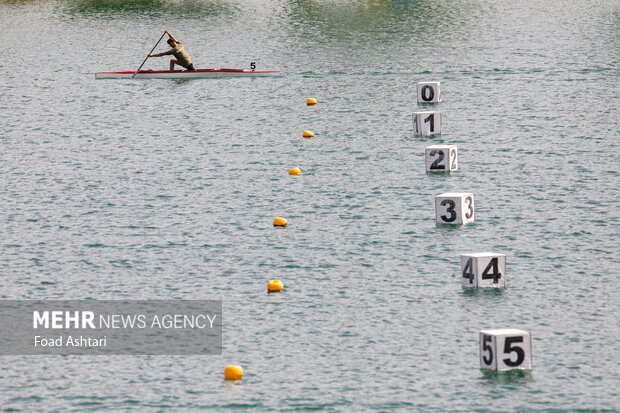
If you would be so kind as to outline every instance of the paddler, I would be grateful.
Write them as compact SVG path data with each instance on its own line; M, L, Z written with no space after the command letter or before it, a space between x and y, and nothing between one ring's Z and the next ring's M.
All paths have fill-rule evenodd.
M159 57L167 55L174 55L176 59L170 59L170 71L173 71L175 65L179 65L183 67L188 70L195 70L190 57L184 49L184 45L176 39L165 29L165 33L168 34L169 38L167 41L171 48L169 51L155 54L149 54L148 57Z

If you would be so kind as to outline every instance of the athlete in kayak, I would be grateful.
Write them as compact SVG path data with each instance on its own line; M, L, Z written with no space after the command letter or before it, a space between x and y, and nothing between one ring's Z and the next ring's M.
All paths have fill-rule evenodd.
M188 70L195 70L190 57L184 49L183 44L177 40L165 29L165 33L169 35L168 43L172 49L166 52L159 53L155 54L149 54L148 57L159 57L167 55L174 55L176 59L170 59L170 71L173 71L175 64L179 65L183 67Z

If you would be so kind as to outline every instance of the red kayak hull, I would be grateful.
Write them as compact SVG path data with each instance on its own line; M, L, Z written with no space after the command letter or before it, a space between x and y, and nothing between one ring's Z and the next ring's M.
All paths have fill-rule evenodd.
M133 71L105 72L97 72L95 75L96 79L131 79L132 77L135 79L182 79L205 78L240 77L255 77L276 76L280 75L280 71L265 71L238 69L219 68L217 69L197 69L192 71L188 70L161 71L145 70L141 70L137 73Z

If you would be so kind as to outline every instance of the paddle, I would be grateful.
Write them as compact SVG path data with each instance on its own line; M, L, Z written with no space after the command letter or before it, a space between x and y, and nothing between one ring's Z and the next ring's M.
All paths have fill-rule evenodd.
M132 80L139 71L146 61L151 53L153 52L159 43L166 34L166 31L164 31L164 32L160 38L152 49L147 55L147 56L139 67L132 76L131 78Z

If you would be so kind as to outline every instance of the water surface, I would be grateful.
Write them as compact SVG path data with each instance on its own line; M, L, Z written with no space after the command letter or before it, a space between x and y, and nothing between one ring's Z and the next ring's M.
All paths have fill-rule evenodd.
M614 1L355 1L43 0L0 3L0 22L6 43L0 79L0 299L222 299L224 304L224 354L220 357L141 356L95 357L4 357L0 372L0 405L7 410L209 409L367 411L615 411L619 408L619 312L618 81L620 9ZM94 81L95 71L136 69L166 27L185 44L197 67L250 67L283 71L280 78L177 81ZM524 328L533 334L533 371L529 374L483 374L478 367L478 330L498 327ZM507 254L507 289L501 293L463 292L459 280L460 253L489 250ZM415 84L423 79L442 81L443 136L414 138L410 112L417 110ZM434 195L452 191L476 193L476 223L459 229L435 226ZM449 176L425 175L424 147L439 142L459 145L459 171ZM222 380L226 364L241 364L246 372L241 383ZM266 295L266 282L274 277L284 280L285 292ZM167 58L149 59L144 68L166 69ZM289 219L286 230L271 227L276 215ZM291 178L286 172L297 165L303 175ZM316 108L304 105L308 96L319 100ZM306 128L315 132L313 140L300 137Z

